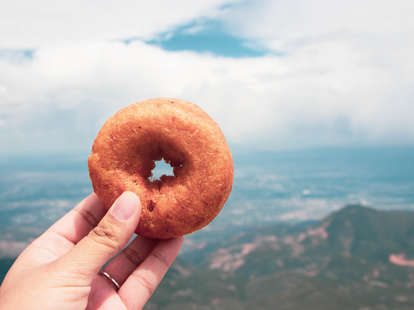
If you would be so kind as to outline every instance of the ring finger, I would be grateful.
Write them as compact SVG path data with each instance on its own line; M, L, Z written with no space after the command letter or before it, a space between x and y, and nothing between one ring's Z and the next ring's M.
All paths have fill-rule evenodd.
M137 236L129 245L107 264L102 270L107 273L121 286L132 272L135 270L148 255L154 247L159 241Z

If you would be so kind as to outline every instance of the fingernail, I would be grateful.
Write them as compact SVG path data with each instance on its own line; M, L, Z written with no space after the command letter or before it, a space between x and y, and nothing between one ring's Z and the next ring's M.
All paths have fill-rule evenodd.
M140 203L139 199L134 193L130 192L124 192L116 201L114 205L111 209L111 213L117 220L121 221L125 221L129 219L137 210L139 207Z

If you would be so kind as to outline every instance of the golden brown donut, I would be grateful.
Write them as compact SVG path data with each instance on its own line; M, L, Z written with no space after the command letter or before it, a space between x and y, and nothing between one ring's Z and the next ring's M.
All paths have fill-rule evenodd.
M200 107L182 100L165 98L157 98L130 105L122 109L106 121L95 139L88 162L90 176L94 191L108 209L123 191L131 191L137 194L142 204L141 218L135 233L150 238L166 239L191 233L205 226L213 220L221 210L231 191L233 179L233 164L231 152L219 127ZM155 162L163 159L173 167L174 176L163 176L157 181L150 181Z

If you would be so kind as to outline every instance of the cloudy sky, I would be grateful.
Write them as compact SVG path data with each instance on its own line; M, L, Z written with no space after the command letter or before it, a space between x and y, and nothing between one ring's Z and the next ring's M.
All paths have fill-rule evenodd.
M2 0L0 4L0 144L2 153L88 150L99 128L107 118L120 108L134 102L153 97L176 97L191 101L201 106L219 123L231 145L244 148L267 149L283 149L322 146L379 145L414 145L414 18L414 0L387 1L383 0L349 1L330 0L252 1L235 0L115 1L54 1Z

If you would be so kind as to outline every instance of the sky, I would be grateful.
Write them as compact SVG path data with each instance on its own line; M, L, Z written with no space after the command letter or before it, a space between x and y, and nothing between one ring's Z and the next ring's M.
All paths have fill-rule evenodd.
M198 104L218 122L231 146L244 149L275 150L325 146L414 145L414 61L414 0L376 1L301 0L281 1L212 0L206 1L183 0L171 1L113 1L54 1L2 0L0 4L0 146L0 153L56 152L88 151L99 129L107 118L126 105L153 97L176 97Z

